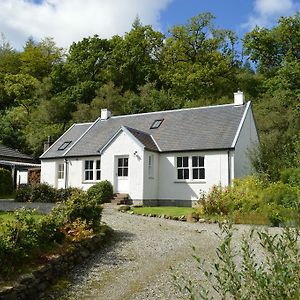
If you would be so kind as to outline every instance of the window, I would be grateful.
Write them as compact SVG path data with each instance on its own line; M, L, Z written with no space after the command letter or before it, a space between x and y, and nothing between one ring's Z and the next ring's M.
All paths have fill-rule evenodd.
M128 175L128 158L124 158L125 157L121 158L118 158L118 169L117 174L118 172L118 177L127 177Z
M70 145L72 141L66 141L62 144L61 145L58 149L60 151L64 150Z
M60 179L64 179L64 164L62 163L63 164L58 164L58 169L57 178Z
M179 156L181 157L177 157L176 165L177 171L177 179L180 180L201 180L205 179L205 157L203 156Z
M192 178L195 179L205 179L205 172L204 161L204 157L202 156L192 156Z
M155 120L151 126L150 129L155 129L159 128L162 123L164 119L157 119L159 120Z
M101 178L101 160L86 160L84 163L84 180L87 181L99 181Z
M181 179L189 179L189 157L187 156L183 156L185 157L177 157L177 179L183 180Z
M148 177L150 178L154 178L154 157L153 155L149 155L148 162Z

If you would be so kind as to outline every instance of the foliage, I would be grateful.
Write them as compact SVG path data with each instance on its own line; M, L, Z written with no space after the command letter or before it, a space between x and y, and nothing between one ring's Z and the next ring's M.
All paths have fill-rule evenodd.
M105 180L106 181L101 181L92 186L88 189L87 194L91 199L95 199L95 201L99 204L100 204L104 203L112 198L113 194L113 187L111 183L109 181Z
M11 193L12 193L13 189L13 185L11 172L5 169L1 168L0 169L0 195L7 195Z
M65 224L69 224L73 222L78 218L86 222L89 227L96 230L99 226L101 219L101 213L103 208L96 202L96 199L89 197L88 194L82 191L78 191L73 193L70 198L66 201L62 203L57 207L59 218L63 219Z
M61 188L62 189L56 189L49 185L45 183L37 183L39 184L27 185L22 185L17 189L16 193L15 202L40 202L49 203L62 202L67 200L73 193L81 191L80 189L71 187L65 189Z
M91 235L100 228L102 207L97 204L95 200L89 198L85 192L81 191L76 191L70 190L71 195L69 199L59 204L46 216L36 219L34 211L27 210L23 209L19 211L14 212L10 219L1 227L0 238L0 264L2 267L0 271L0 277L12 271L16 268L25 264L32 259L38 257L42 251L57 246L57 244L66 241L79 241Z
M216 251L217 259L213 262L207 262L196 255L194 256L198 267L205 278L198 281L179 278L175 276L176 282L181 291L188 294L189 299L214 299L215 292L222 299L256 299L260 300L267 299L298 299L300 295L299 282L300 278L299 265L300 259L299 236L299 229L286 228L281 232L277 234L273 234L263 231L253 231L243 236L240 248L233 247L234 237L231 225L223 225L221 234L219 237L221 242Z
M293 187L282 182L271 183L265 178L261 178L254 176L250 176L244 179L236 179L232 186L224 188L220 186L213 186L209 193L200 197L200 202L203 208L204 213L208 215L222 215L227 216L232 219L238 218L240 223L242 217L251 214L257 219L263 220L268 219L270 223L276 226L289 222L297 222L300 220L297 216L299 211L300 197L300 191L299 187Z
M290 168L283 170L280 175L280 178L283 183L285 183L289 184L293 186L300 186L300 168Z

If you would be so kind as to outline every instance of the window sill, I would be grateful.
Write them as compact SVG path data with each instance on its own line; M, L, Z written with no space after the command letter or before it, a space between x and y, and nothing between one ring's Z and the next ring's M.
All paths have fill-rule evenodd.
M174 183L192 183L190 184L202 183L202 184L206 183L206 182L205 178L204 180L175 180Z
M93 180L85 180L81 182L84 184L94 184L99 182L102 180L95 180L97 181Z

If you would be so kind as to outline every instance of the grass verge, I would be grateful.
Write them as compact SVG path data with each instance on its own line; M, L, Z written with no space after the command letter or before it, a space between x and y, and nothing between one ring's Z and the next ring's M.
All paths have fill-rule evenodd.
M132 208L133 213L136 214L141 214L139 215L145 214L149 215L150 214L159 216L163 215L173 217L186 216L194 212L194 209L190 207L175 207L169 206L171 207L166 207L160 206L162 207L136 207Z

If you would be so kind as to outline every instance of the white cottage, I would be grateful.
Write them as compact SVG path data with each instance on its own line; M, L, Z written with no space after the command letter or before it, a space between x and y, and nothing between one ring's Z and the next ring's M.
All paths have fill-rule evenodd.
M243 93L237 91L233 104L155 112L121 116L114 116L106 109L101 110L101 117L92 123L73 124L41 157L41 180L57 188L66 187L78 187L85 190L100 180L109 180L113 185L115 193L127 193L134 204L155 205L168 205L189 206L198 199L201 191L207 192L214 184L229 185L234 178L242 177L251 173L251 165L247 151L258 143L258 135L250 102L245 103Z

